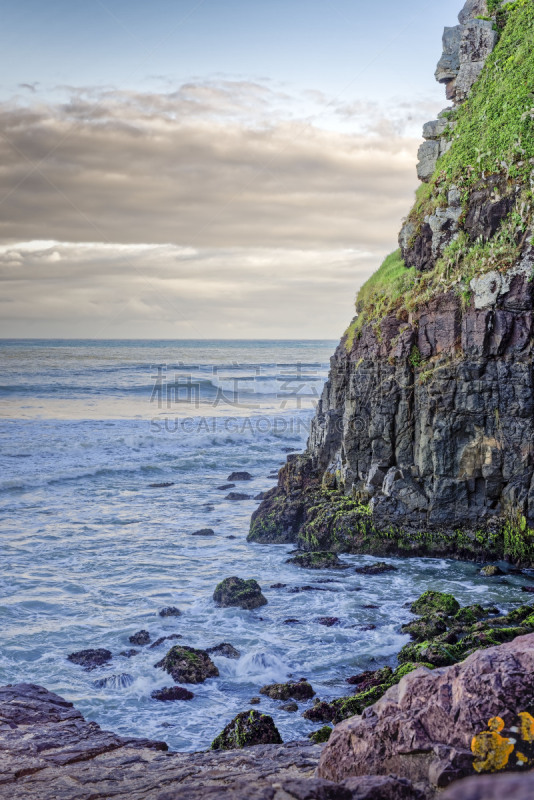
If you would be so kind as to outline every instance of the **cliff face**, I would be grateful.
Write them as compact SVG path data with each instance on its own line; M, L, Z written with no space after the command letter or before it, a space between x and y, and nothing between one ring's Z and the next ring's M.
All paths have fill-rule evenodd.
M464 557L505 557L526 564L534 562L534 453L533 299L534 247L531 243L533 169L534 9L531 1L468 0L459 17L460 25L444 30L444 52L435 74L454 104L423 128L426 140L420 148L418 173L423 182L399 236L400 247L360 291L356 316L332 358L330 375L319 404L305 455L289 457L277 484L252 517L250 541L295 541L305 549L331 549L355 552L448 554Z

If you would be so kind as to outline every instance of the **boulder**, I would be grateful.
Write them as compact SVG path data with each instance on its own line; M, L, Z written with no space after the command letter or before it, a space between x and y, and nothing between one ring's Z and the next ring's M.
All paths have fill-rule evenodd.
M319 729L309 734L308 738L312 741L318 744L323 743L329 740L331 734L333 729L329 725L324 725Z
M422 616L429 615L436 613L440 613L448 616L457 613L460 609L460 604L451 594L434 591L426 591L410 607L411 612Z
M175 686L176 687L171 687L155 690L151 693L151 697L156 700L163 702L176 701L185 701L194 699L194 694L183 687Z
M251 496L247 494L236 492L231 492L223 499L229 500L235 502L251 499Z
M248 481L252 480L252 475L245 471L237 471L230 474L227 479L229 481Z
M298 711L298 704L292 701L281 705L279 709L290 713L294 713Z
M214 536L215 534L214 530L210 528L204 528L193 532L191 535L194 536Z
M151 644L149 649L153 649L159 646L166 641L170 640L174 640L181 639L183 635L177 634L171 634L171 635L160 637L154 642Z
M210 648L207 648L206 652L209 654L213 654L223 656L227 658L234 659L239 659L241 654L238 650L228 643L222 643Z
M392 571L396 571L397 567L393 566L384 562L377 562L370 565L365 565L361 567L357 567L355 570L356 573L367 575L377 575Z
M112 652L103 648L98 649L88 649L79 651L72 653L67 656L68 660L75 664L82 666L87 672L107 663L112 659Z
M475 772L475 762L479 771L491 770L497 767L515 769L519 757L510 755L515 748L517 754L528 745L534 720L531 724L523 712L534 705L534 634L530 634L503 645L475 652L462 663L432 671L425 668L419 668L402 678L399 684L389 689L381 699L361 714L343 722L336 727L320 759L318 775L329 780L342 781L350 777L369 774L386 775L392 773L426 785L429 792ZM515 729L523 733L510 735L510 750L505 734Z
M349 565L343 563L335 553L326 551L313 551L307 552L299 553L285 562L287 563L294 564L303 568L310 569L348 569Z
M176 683L193 683L191 684L203 683L207 678L219 676L219 672L206 651L200 650L190 647L181 645L172 647L161 661L155 664L155 666L163 669L170 674Z
M145 630L141 630L130 636L129 637L129 643L139 646L143 646L150 643L151 639L149 632Z
M315 696L315 692L310 684L305 680L300 681L266 685L260 689L260 694L268 696L272 699L286 701L290 699L302 701L310 699Z
M480 574L486 577L490 577L501 576L505 574L497 565L487 565L480 570Z
M335 625L340 621L338 617L319 617L317 620L318 623L322 625L327 627L331 627Z
M267 600L262 593L259 585L256 580L252 579L246 580L234 576L225 579L217 585L213 595L213 599L218 606L225 607L237 606L247 610L252 610L267 604Z
M223 491L235 488L235 483L229 483L221 485L215 488L218 490Z
M211 746L211 750L232 750L260 744L281 744L282 740L272 718L257 711L253 710L238 714L213 741Z
M159 616L164 617L181 616L182 612L176 607L172 606L162 608L159 612Z

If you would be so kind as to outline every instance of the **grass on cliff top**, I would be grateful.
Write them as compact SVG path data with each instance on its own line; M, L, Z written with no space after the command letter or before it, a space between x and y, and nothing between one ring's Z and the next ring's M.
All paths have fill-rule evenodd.
M444 181L467 187L486 174L505 173L516 182L529 184L533 166L530 161L534 156L534 4L531 0L517 0L503 7L501 21L496 24L504 26L498 42L468 98L455 112L456 124L452 148L440 159L433 184L438 185Z
M349 351L352 347L355 337L359 334L364 323L381 318L392 308L398 305L406 291L412 286L415 275L415 268L407 269L402 258L400 248L386 257L379 269L361 286L356 299L356 308L358 315L353 321L346 332L346 346Z

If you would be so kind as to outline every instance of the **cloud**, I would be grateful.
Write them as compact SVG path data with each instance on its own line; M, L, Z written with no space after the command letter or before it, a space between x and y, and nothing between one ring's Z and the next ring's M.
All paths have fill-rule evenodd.
M416 183L415 156L419 141L412 128L428 115L424 99L410 108L399 99L384 109L374 103L343 105L316 92L297 98L266 83L221 81L189 83L165 93L70 88L65 102L14 101L0 105L0 243L0 278L3 290L1 335L79 335L126 336L338 336L350 319L355 290L395 245L400 221L409 208Z

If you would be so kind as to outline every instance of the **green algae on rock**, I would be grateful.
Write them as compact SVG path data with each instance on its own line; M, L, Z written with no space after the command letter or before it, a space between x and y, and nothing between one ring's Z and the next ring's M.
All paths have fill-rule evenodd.
M303 568L310 569L347 569L350 565L343 564L335 553L326 551L313 551L309 552L299 553L285 562L287 563L294 564Z
M192 684L203 683L207 678L219 676L219 670L212 661L207 652L203 650L199 650L185 645L181 645L172 647L163 659L155 664L155 666L163 669L170 674L176 683L190 683Z
M211 750L232 750L260 744L281 744L282 740L272 718L255 710L242 712L235 717L213 741L211 745Z
M304 680L300 681L266 685L260 689L260 694L268 696L272 699L285 701L292 699L301 701L310 699L315 696L315 692L310 684Z
M225 579L218 584L212 597L218 606L227 607L237 606L247 610L252 610L267 604L267 600L262 593L259 585L255 579L246 580L233 576Z
M330 737L333 730L330 726L324 725L319 729L309 734L308 738L316 744L320 744L328 741Z
M451 594L434 591L426 591L411 606L412 613L423 615L435 613L440 613L449 616L456 613L460 610L460 604Z

